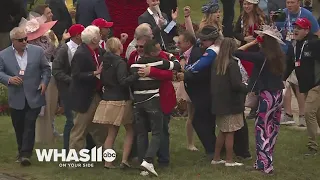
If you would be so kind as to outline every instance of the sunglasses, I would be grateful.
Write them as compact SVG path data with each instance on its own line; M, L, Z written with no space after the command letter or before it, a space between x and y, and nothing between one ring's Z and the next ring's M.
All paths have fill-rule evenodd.
M24 38L16 39L14 40L18 40L16 41L21 42L27 41L27 37Z
M145 47L141 45L136 45L135 47L136 49L140 48L143 49Z

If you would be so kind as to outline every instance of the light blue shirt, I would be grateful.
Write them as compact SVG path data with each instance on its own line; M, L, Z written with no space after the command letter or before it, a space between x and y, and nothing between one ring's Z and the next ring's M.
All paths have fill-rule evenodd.
M28 49L27 45L22 56L19 55L18 50L17 52L12 44L12 47L15 52L15 56L19 66L21 70L25 70L27 65L27 47Z

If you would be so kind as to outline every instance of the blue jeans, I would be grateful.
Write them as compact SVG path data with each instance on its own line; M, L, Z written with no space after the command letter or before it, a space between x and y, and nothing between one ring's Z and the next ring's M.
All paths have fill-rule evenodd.
M164 114L163 117L163 129L161 135L160 147L157 153L158 161L159 164L163 164L165 165L169 164L170 158L170 154L169 147L170 141L169 136L170 138L169 129L169 123L171 118L171 114Z
M64 114L66 118L66 122L65 124L63 136L64 144L64 149L69 150L69 142L71 129L73 128L74 124L73 120L74 118L73 113L69 105L65 99L61 99L62 105L64 109Z

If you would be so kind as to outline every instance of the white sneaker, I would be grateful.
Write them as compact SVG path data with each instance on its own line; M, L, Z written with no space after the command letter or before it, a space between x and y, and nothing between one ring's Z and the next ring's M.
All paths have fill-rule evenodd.
M226 162L227 161L221 160L217 161L213 160L211 162L212 165L225 164Z
M305 118L304 116L300 116L299 119L299 127L306 127L306 123Z
M282 117L280 123L282 125L290 125L295 124L295 122L293 118L294 117L290 117L285 113Z
M149 163L144 160L141 165L143 167L149 172L155 175L156 176L158 176L157 172L156 172L152 163Z
M225 163L225 166L228 167L242 166L245 164L242 163L234 162L232 163Z

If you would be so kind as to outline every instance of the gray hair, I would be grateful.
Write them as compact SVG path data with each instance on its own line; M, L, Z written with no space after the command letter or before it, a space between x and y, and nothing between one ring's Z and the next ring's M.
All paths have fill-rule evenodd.
M96 38L97 40L100 35L100 29L98 27L91 25L87 27L86 27L82 33L81 34L81 38L83 43L88 44L92 43Z
M144 24L141 24L136 28L134 36L135 39L139 39L144 36L150 36L150 32L149 34L150 30L152 33L152 30L149 24L145 23L142 23Z
M17 27L13 28L10 32L10 37L11 41L13 38L14 40L17 35L18 34L26 34L25 28L20 27Z

